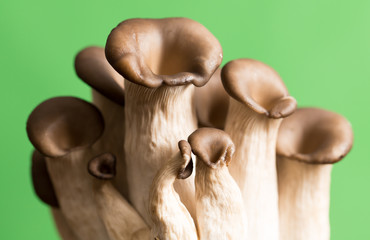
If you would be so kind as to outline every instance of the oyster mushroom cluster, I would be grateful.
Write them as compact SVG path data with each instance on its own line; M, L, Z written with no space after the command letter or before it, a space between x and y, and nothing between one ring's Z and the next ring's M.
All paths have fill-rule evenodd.
M329 239L329 199L331 165L343 158L351 149L353 137L350 123L337 113L315 108L296 109L296 100L290 96L281 78L272 68L261 62L250 59L239 59L228 62L221 70L222 49L218 40L201 24L187 18L168 18L164 19L134 19L123 21L109 34L105 48L89 47L79 52L75 59L75 68L78 76L92 88L93 103L73 97L56 97L45 101L34 109L27 120L27 134L35 149L32 159L32 178L35 191L41 200L50 205L55 222L62 239L79 240L104 240L147 239L170 240L187 239L314 240Z

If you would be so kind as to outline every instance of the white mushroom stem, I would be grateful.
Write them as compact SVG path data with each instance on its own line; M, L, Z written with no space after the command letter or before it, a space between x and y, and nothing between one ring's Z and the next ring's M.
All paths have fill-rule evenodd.
M330 185L332 164L309 164L284 157L278 157L279 206L280 214L280 239L289 240L301 239L302 240L330 240L330 235L329 213L330 195Z
M94 240L109 239L104 225L97 213L92 188L92 176L89 175L86 169L88 161L93 156L89 153L93 150L88 147L83 149L73 151L63 157L55 158L46 157L47 165L61 209L68 223L73 229L79 239L87 239Z
M248 239L264 239L269 240L278 239L279 234L278 221L278 192L277 187L276 156L276 142L278 130L281 120L269 118L262 114L257 113L238 101L230 98L229 110L224 131L228 133L235 144L236 149L233 160L229 166L229 171L239 186L244 200L248 221Z
M187 240L197 240L197 233L194 222L191 216L184 205L182 203L174 188L174 183L179 174L179 169L185 169L187 162L191 161L190 155L184 155L179 152L174 155L159 171L153 181L150 194L150 209L151 219L153 223L152 230L152 239L154 238L162 240L176 240L180 239Z
M103 116L105 124L105 128L103 134L101 138L96 144L96 148L101 149L102 152L114 152L117 160L116 167L116 176L112 180L113 184L126 199L128 195L128 187L126 175L126 165L124 157L124 151L123 147L124 143L124 117L125 119L124 111L124 107L110 100L95 90L93 88L92 92L93 102L98 108L101 112Z
M125 200L108 180L95 180L94 187L94 194L97 204L99 214L106 227L108 233L111 240L130 240L135 238L145 240L149 240L150 234L150 230L142 219L129 203ZM140 234L141 239L136 237Z
M156 172L163 166L165 159L169 159L176 151L177 147L176 143L181 139L186 139L189 134L196 129L197 125L195 110L193 102L194 86L191 84L180 86L162 86L155 89L147 88L130 82L125 80L125 86L126 90L125 99L125 138L130 140L125 142L125 157L127 164L127 175L129 187L129 199L147 223L150 224L148 209L149 198L148 193ZM175 182L175 188L190 213L194 214L194 178L190 177L180 182Z
M200 239L227 239L231 240L236 239L247 239L247 218L245 212L243 200L238 186L230 174L226 165L222 166L209 167L201 160L197 159L195 183L196 195L197 228L198 228Z
M68 223L63 214L61 210L57 208L51 208L51 212L54 220L55 225L62 240L78 240L78 239L72 229L68 224Z

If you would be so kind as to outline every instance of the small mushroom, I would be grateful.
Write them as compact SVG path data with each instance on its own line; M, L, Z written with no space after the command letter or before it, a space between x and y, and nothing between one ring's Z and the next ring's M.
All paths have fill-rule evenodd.
M220 129L224 129L225 122L227 114L229 102L229 96L225 90L222 84L221 79L221 69L218 69L213 75L208 83L204 86L200 88L195 88L195 100L196 110L198 121L198 125L201 127L211 127Z
M133 19L122 22L111 32L107 40L105 51L107 59L114 69L125 78L125 139L131 139L124 143L125 157L127 165L127 175L129 187L129 200L149 225L150 219L147 206L149 202L148 193L155 174L176 151L176 142L180 139L184 139L197 128L196 112L193 100L194 94L194 85L199 87L205 85L221 63L222 57L222 49L217 39L202 25L192 20L184 18L169 18L165 19ZM184 181L175 181L175 188L183 202L191 214L195 216L195 200L193 176Z
M102 116L99 110L94 106L80 99L72 97L58 97L47 100L36 107L30 115L27 122L27 133L30 140L37 150L46 157L47 168L57 196L60 208L69 226L71 226L76 235L80 239L89 239L94 240L109 239L104 226L97 213L92 190L92 177L86 172L86 166L88 161L94 154L92 144L98 140L102 134L104 128L104 124Z
M222 68L221 77L225 89L231 97L230 99L228 115L226 120L225 129L235 144L236 150L233 161L229 167L229 171L239 185L244 200L248 221L248 239L266 239L273 240L279 238L278 218L278 197L276 163L276 142L278 129L282 118L291 114L296 109L296 102L294 98L290 97L284 84L277 73L270 67L261 62L250 59L238 59L228 63Z
M115 176L116 172L116 159L114 155L109 153L105 153L95 157L89 162L88 169L89 173L96 178L93 182L94 190L94 196L96 201L98 212L106 227L110 240L121 240L144 239L149 239L150 233L149 229L143 220L133 208L120 194L112 184L111 181ZM139 234L141 238L137 238Z
M193 153L197 156L195 183L196 195L197 226L200 239L247 239L247 218L245 213L244 204L239 187L230 174L227 167L231 160L235 149L234 145L230 137L224 131L212 128L200 128L190 135L188 139Z
M126 199L128 195L128 187L126 175L126 164L124 158L124 125L125 120L124 107L124 79L120 74L116 72L106 59L103 47L87 47L78 53L75 59L75 67L77 75L85 82L92 87L93 102L99 109L103 116L105 124L105 129L100 141L96 143L96 148L106 151L116 153L117 160L116 173L116 177L112 180L114 185Z
M300 108L293 115L283 120L279 131L277 145L277 157L279 193L280 229L280 239L289 240L297 239L306 240L312 239L319 240L330 239L329 208L330 200L330 179L332 164L337 162L343 158L351 149L353 140L353 135L351 125L344 117L332 112L315 108Z
M167 161L154 178L150 193L150 214L152 222L152 239L169 240L176 240L180 239L187 240L197 240L197 233L194 222L186 207L184 206L174 188L174 183L176 179L186 179L192 174L193 168L193 163L191 157L191 149L189 143L183 140L178 143L179 150L171 159Z

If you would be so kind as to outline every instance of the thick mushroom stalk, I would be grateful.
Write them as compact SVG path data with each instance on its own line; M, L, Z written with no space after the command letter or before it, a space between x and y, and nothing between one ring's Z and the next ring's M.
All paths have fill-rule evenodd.
M158 172L155 178L154 178L150 193L150 202L149 206L152 223L152 239L169 240L175 240L179 239L190 240L197 240L197 233L193 219L186 208L183 204L174 188L174 183L176 179L186 179L192 174L193 168L193 163L191 157L191 151L190 144L183 140L178 143L180 151L177 153L168 161L164 165Z
M109 239L103 223L97 213L92 190L92 177L87 173L86 168L88 162L94 154L91 145L99 139L104 129L104 123L101 114L97 108L90 104L82 100L71 97L56 97L48 100L42 103L34 109L27 121L27 130L28 136L34 147L46 157L47 168L56 193L60 208L68 224L79 239Z
M125 21L120 24L110 33L106 45L106 56L109 62L125 79L125 139L131 139L125 142L125 155L129 188L129 200L144 218L146 222L150 223L149 213L147 208L149 200L147 195L156 172L161 168L165 160L170 158L176 151L176 143L180 139L184 139L197 128L197 123L194 102L193 104L194 86L204 86L220 64L222 59L222 49L217 39L202 25L192 20L184 18L169 18L167 19L134 19ZM190 176L187 180L175 183L175 189L190 212L194 216L194 178Z
M221 75L225 89L231 97L225 126L225 130L231 137L236 146L236 150L233 161L228 168L240 188L244 201L248 219L248 239L266 239L270 240L277 239L279 235L278 222L278 198L276 164L276 142L278 129L282 118L292 113L296 107L296 100L289 96L286 88L279 76L273 69L259 61L248 59L239 59L230 62L223 67Z
M329 210L330 197L330 179L332 164L340 160L350 151L353 139L353 135L350 123L346 119L339 115L332 112L314 108L303 108L297 110L294 114L283 121L280 128L277 142L279 198L280 230L280 239L293 240L293 239L310 240L330 240Z
M195 88L195 100L196 110L198 121L198 125L201 127L211 127L220 129L224 129L225 122L227 114L229 102L229 96L225 90L222 84L221 79L221 69L218 69L213 75L208 83L204 86L200 88Z
M94 189L94 194L97 206L98 212L105 225L110 238L110 240L127 240L138 239L137 234L142 234L140 239L149 240L150 233L149 229L143 220L133 208L120 194L112 184L111 181L115 176L116 172L116 160L115 156L109 153L105 153L95 157L89 162L88 169L89 173L96 178L93 183Z
M35 149L32 155L32 160L31 171L33 187L35 192L39 199L51 207L51 211L54 221L54 222L59 234L63 240L73 240L77 239L74 232L68 224L62 212L59 207L58 199L57 199L53 185L48 172L45 157L41 153L36 150Z
M191 146L193 152L197 158L195 182L196 194L197 227L200 239L247 239L247 221L242 196L239 187L230 174L227 167L231 160L235 149L234 145L230 137L224 132L218 129L206 128L200 128L190 135L188 140Z
M124 79L120 74L116 72L106 59L103 47L88 47L79 52L75 59L75 67L77 75L92 88L93 103L99 108L103 116L105 124L105 129L100 141L96 145L96 149L100 149L102 151L114 152L117 158L116 177L112 180L114 185L125 198L128 194L128 189L126 175L126 168L124 158L124 152L123 148L124 144L124 85L123 87Z

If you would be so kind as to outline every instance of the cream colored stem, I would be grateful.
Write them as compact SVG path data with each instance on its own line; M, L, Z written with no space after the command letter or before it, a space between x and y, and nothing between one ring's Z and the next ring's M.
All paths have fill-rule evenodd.
M277 187L276 156L276 144L277 134L281 119L272 119L268 118L264 115L258 114L234 99L230 98L229 110L225 127L225 131L229 134L235 145L236 150L232 161L229 166L229 171L239 186L244 200L248 222L248 239L259 240L271 240L278 239L279 234L278 223L278 194Z
M139 215L133 208L120 194L108 180L100 180L96 179L94 183L94 193L97 204L99 214L106 227L108 233L111 240L130 240L135 239L150 240L150 230L142 219ZM136 237L140 234L140 238Z
M289 240L330 240L329 214L330 194L330 179L332 164L308 164L282 157L278 157L278 170L280 225L280 239Z
M92 176L89 175L87 169L88 160L92 157L90 153L92 149L87 147L86 149L78 150L71 152L63 157L53 159L49 158L46 158L48 170L60 205L61 210L64 215L66 220L73 230L79 239L100 240L109 238L103 223L97 213L96 205L93 197L92 184Z
M197 240L197 233L194 222L191 216L184 205L182 203L177 193L174 188L174 183L178 174L182 161L182 157L180 153L176 153L166 165L160 169L153 181L150 194L150 213L153 224L152 229L152 239L157 238L161 240L176 240L180 239L185 240Z
M125 138L130 140L125 142L125 157L127 164L127 170L129 189L129 199L147 223L149 224L150 220L148 212L148 193L155 174L164 163L166 159L169 159L177 150L177 142L182 139L186 139L196 128L197 124L195 115L195 111L193 102L194 86L190 84L181 86L164 86L154 89L147 88L130 82L125 80L126 93L125 98L126 105L125 106ZM187 208L194 214L194 195L193 176L179 183L175 182L175 188Z
M68 224L68 223L60 209L56 208L51 208L51 212L54 220L55 225L62 240L78 240L78 239L72 229Z
M101 94L95 90L92 90L93 103L98 107L102 114L104 119L105 125L104 133L100 139L96 144L98 149L101 149L101 152L111 152L115 154L117 160L116 165L116 174L112 181L114 185L122 195L123 197L128 198L128 187L126 173L126 165L124 157L124 150L122 147L124 143L124 122L125 115L124 114L124 106L119 105L105 97Z
M245 212L243 200L239 188L234 180L231 176L226 166L220 166L216 168L211 168L205 164L202 160L198 160L196 170L197 172L195 177L196 199L197 225L200 239L208 240L209 239L214 239L231 240L238 239L243 240L247 239L247 219Z

